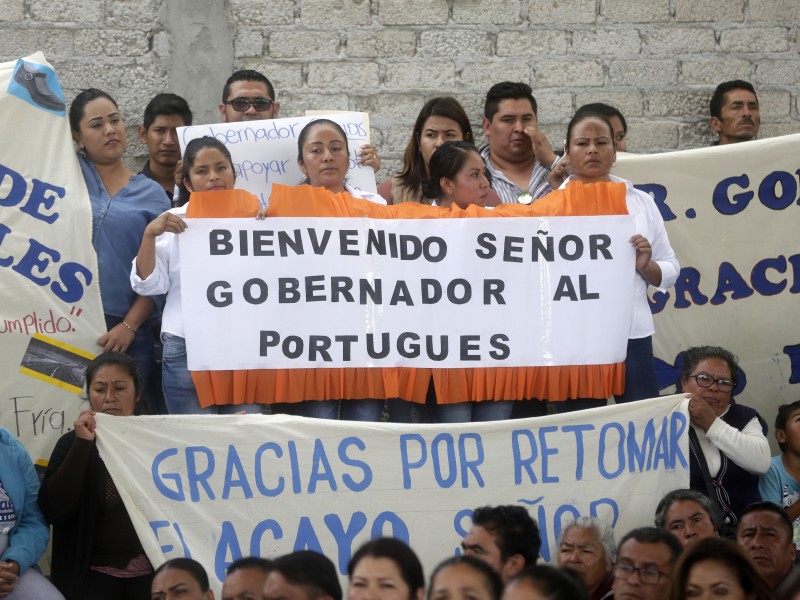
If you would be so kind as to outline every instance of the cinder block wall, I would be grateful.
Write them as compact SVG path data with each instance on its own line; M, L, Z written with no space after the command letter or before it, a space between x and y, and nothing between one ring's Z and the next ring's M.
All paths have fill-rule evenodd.
M133 134L149 97L161 91L174 91L189 99L198 123L217 121L216 108L224 81L235 68L255 68L265 73L275 84L284 117L298 115L310 108L365 110L371 113L372 133L385 161L379 180L397 168L415 116L426 99L443 94L455 95L464 105L479 130L485 90L499 80L530 82L539 103L540 120L555 148L562 144L566 122L578 105L601 100L618 106L628 118L630 149L643 153L706 146L712 138L706 123L709 97L717 82L735 78L750 80L757 88L762 107L762 138L800 131L800 0L2 0L0 14L0 59L9 60L41 49L56 68L69 99L89 85L105 89L118 99L129 126L129 162L139 165L143 154Z

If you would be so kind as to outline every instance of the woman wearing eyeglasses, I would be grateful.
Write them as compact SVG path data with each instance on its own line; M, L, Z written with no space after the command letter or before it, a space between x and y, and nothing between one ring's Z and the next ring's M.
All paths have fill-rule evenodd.
M758 489L759 476L767 472L770 465L770 448L766 437L767 425L755 409L736 403L733 399L733 392L737 385L738 360L732 353L720 347L705 346L689 348L684 354L684 362L680 380L680 388L690 396L688 411L690 416L690 487L706 494L720 506L725 526L734 526L742 509L752 502L760 500Z

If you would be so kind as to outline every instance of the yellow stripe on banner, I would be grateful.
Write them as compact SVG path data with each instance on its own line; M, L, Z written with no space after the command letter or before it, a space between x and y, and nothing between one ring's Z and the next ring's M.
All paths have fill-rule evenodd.
M43 341L47 343L83 357L92 360L97 356L82 349L61 341L37 333L32 336L35 339Z
M82 388L70 384L60 380L22 366L20 368L20 372L39 380L53 385L76 394L80 394L82 392Z

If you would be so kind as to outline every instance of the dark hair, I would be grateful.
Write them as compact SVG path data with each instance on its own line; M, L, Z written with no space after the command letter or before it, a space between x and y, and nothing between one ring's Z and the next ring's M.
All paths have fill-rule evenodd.
M192 126L193 116L187 101L183 98L175 94L169 93L160 93L153 97L147 105L144 112L143 119L143 127L147 131L157 117L163 115L169 116L174 115L180 116L185 126Z
M682 381L688 377L701 361L712 359L719 359L725 361L730 368L732 379L735 387L737 383L737 373L739 369L737 357L729 351L721 347L715 346L702 346L688 348L683 354L683 363L678 383L678 389L682 391Z
M184 191L186 182L191 182L190 175L190 171L200 151L207 148L213 148L219 150L228 161L233 169L233 163L231 155L226 145L213 136L204 136L189 141L186 147L183 158L183 176L184 186L181 187L181 200L180 204L183 205L188 198L188 190L186 190L186 197L184 200ZM234 180L235 183L235 170L233 170Z
M720 83L715 90L710 100L709 111L711 117L721 118L721 112L726 100L726 94L731 91L738 89L746 90L752 93L757 99L757 95L755 89L749 82L741 80L734 80Z
M683 547L677 538L671 533L665 529L656 527L641 527L630 531L623 536L618 545L617 550L617 558L622 547L627 541L632 540L642 544L662 544L666 546L670 553L670 565L673 565L683 550Z
M743 509L738 518L737 533L739 528L741 528L744 516L750 513L757 512L769 512L775 514L779 519L787 534L789 542L791 542L794 534L794 530L792 521L784 509L771 502L765 501L758 501L748 505Z
M256 556L249 556L238 559L229 565L226 571L226 575L231 575L233 572L244 569L257 569L261 571L266 575L272 570L272 561L268 559Z
M438 564L434 570L431 576L427 592L427 599L430 600L434 591L433 584L439 572L446 568L459 565L465 565L476 571L483 576L488 590L490 593L492 600L499 600L503 591L503 583L499 574L487 563L470 555L462 555L449 558Z
M298 157L297 159L299 164L304 165L303 154L303 147L312 129L317 126L322 125L327 125L332 127L337 130L344 140L346 150L349 154L349 145L346 133L345 132L341 125L329 119L321 118L311 121L305 125L298 136ZM301 183L309 183L309 179L306 175Z
M611 118L615 117L619 118L623 127L623 131L627 134L628 128L627 123L622 113L616 108L610 105L603 103L592 103L581 106L574 114L584 114L603 117L610 122Z
M329 596L336 600L342 600L342 592L335 566L330 559L321 554L308 550L303 550L279 557L272 562L272 571L280 573L289 583L309 588L314 593L314 597Z
M429 198L437 198L442 197L441 178L454 179L464 166L470 153L481 154L473 144L463 141L449 141L438 147L431 156L429 163L429 179L423 183L424 195Z
M180 557L168 560L159 566L154 573L154 577L158 575L165 570L170 569L182 570L192 576L198 584L202 592L206 592L210 589L209 578L202 564L193 559Z
M427 173L421 153L420 142L424 127L429 118L433 116L441 116L455 121L460 127L464 141L474 144L474 137L471 124L467 115L460 103L452 97L435 97L426 102L422 108L415 122L411 137L405 151L403 168L398 174L398 178L401 184L416 195L422 195L423 183L427 178Z
M355 553L348 564L347 571L348 577L352 580L353 574L359 562L365 557L384 558L392 560L398 568L403 580L409 588L411 598L415 597L418 590L424 589L425 583L423 568L418 558L412 549L402 541L392 538L380 538L368 542L361 546Z
M787 422L792 413L800 409L800 400L789 404L784 404L779 407L775 422L775 430L786 430ZM777 442L782 452L785 452L785 442Z
M614 138L613 127L607 117L599 113L589 112L582 112L578 111L573 116L568 125L565 142L565 148L568 150L570 146L571 134L574 127L580 122L587 119L592 118L598 119L606 124L610 133L610 138L613 146Z
M707 514L715 530L719 532L722 527L723 523L722 517L716 504L704 494L696 490L690 489L677 489L669 492L662 497L657 506L655 514L655 526L658 528L666 528L666 515L672 504L678 501L692 501L698 504Z
M253 70L240 70L235 72L227 79L223 89L222 98L223 103L227 102L230 92L230 88L233 83L241 81L255 81L265 84L270 99L275 101L276 99L274 88L271 82L264 75L257 71Z
M532 94L532 88L527 84L520 82L510 82L506 81L493 85L489 90L486 97L484 107L484 115L487 120L491 122L493 118L498 111L500 102L507 99L525 99L529 100L534 114L537 114L538 109L536 100Z
M717 562L725 566L736 578L746 594L755 594L755 600L774 600L775 597L751 561L740 546L731 540L716 537L701 540L687 548L679 560L673 572L672 600L684 600L691 569L700 563L707 561Z
M562 569L546 565L531 565L526 567L517 575L507 582L506 589L512 584L520 582L527 582L537 590L539 594L548 600L589 600L589 594L585 584L575 572L568 569Z
M70 105L69 114L69 121L72 132L78 132L80 129L80 122L84 117L86 107L90 102L99 98L105 98L111 102L118 108L116 101L106 92L95 88L90 88L84 90L78 94Z
M121 367L133 379L134 389L137 399L141 397L141 390L142 386L140 374L136 362L129 355L119 352L113 352L109 351L102 353L96 357L88 364L85 374L85 383L86 393L88 394L93 380L98 371L103 367L111 365Z
M473 525L482 527L495 537L495 543L500 551L501 560L505 561L512 556L518 554L523 556L526 565L533 565L538 561L541 544L539 529L536 522L530 515L527 509L521 506L509 505L494 506L486 506L475 509L473 516Z

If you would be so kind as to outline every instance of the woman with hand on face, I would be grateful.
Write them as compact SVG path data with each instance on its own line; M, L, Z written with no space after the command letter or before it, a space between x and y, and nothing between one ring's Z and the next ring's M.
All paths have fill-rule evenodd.
M748 504L761 500L758 488L759 476L769 470L771 458L770 448L766 436L767 426L756 410L734 402L733 392L737 385L738 362L735 356L724 348L707 346L690 348L683 353L683 365L679 382L681 391L690 395L688 410L690 418L690 487L707 495L720 507L724 525L735 526L738 521L738 515Z
M349 562L347 571L349 580L348 600L424 600L424 577L422 565L413 550L402 541L392 538L379 538L366 543L358 549Z
M53 544L51 580L68 600L104 600L108 598L145 598L149 592L153 571L115 485L98 452L95 439L95 414L100 413L122 417L133 415L141 394L141 383L135 362L127 355L115 352L105 352L91 361L86 372L86 387L90 408L81 412L74 424L74 429L61 437L53 450L39 493L39 504L46 519L53 527Z
M604 182L620 182L625 184L628 213L635 218L636 234L629 240L635 249L637 275L635 279L633 310L625 363L625 392L614 399L620 403L659 396L659 388L656 378L652 339L654 324L648 301L647 290L650 285L662 290L671 287L675 282L679 273L679 264L668 238L663 220L655 204L649 195L634 188L631 182L612 176L610 172L616 158L613 127L604 116L586 111L577 113L569 123L565 151L574 172L562 185L562 189L575 180L587 185ZM573 399L556 405L559 410L573 410L606 405L606 399Z
M97 254L100 288L107 330L97 341L103 350L125 352L135 359L146 387L153 361L153 342L152 329L148 320L155 306L153 299L137 295L131 288L128 278L131 262L136 255L146 226L170 206L162 188L154 181L141 174L136 175L123 164L122 157L126 149L125 125L116 102L104 91L89 88L78 95L70 106L69 119L73 137L80 149L78 158L90 197L93 217L92 242Z
M385 198L388 204L397 204L410 201L431 204L435 198L428 196L423 188L423 183L429 179L429 162L435 150L445 142L454 141L465 141L474 145L474 139L471 124L462 106L453 97L436 97L428 101L421 110L418 116L405 152L403 169L395 176L382 182L378 187L378 193Z
M188 366L181 298L179 247L176 237L186 229L188 223L184 221L189 205L184 205L165 212L147 226L130 275L130 284L137 293L147 296L167 294L162 317L163 368L162 383L166 405L170 414L232 414L240 412L262 413L264 408L259 404L246 404L214 405L202 409ZM230 153L224 144L215 138L207 136L191 140L187 145L183 160L185 187L191 192L209 192L234 189L235 174Z

